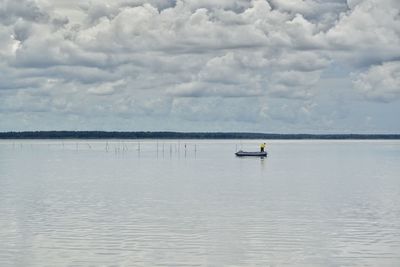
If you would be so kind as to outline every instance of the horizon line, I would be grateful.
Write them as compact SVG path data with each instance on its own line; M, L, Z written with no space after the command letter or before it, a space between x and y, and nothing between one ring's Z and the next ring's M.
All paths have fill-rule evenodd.
M191 132L169 131L100 131L96 130L84 131L65 130L47 131L42 131L14 131L0 132L0 139L186 139L270 139L400 139L400 134L386 133L312 133L272 133L250 132L215 132L207 131Z

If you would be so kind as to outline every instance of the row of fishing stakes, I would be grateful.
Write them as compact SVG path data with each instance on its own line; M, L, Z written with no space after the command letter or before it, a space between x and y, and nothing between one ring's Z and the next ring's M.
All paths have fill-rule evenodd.
M174 153L179 155L180 157L181 151L181 145L180 141L176 144L177 143L171 144L173 143L166 144L164 143L160 144L157 140L156 145L156 152L157 158L161 153L164 158L165 155L167 151L171 157ZM129 149L128 145L122 142L115 145L114 146L114 153L117 153L116 154L125 152L129 151ZM186 157L191 150L190 148L192 148L194 152L195 157L197 153L197 144L189 145L185 143L184 145L183 143L183 148L184 156ZM140 152L145 151L141 146L141 142L138 142L133 150L136 150L139 154L140 156ZM106 153L110 151L110 146L108 142L106 142L105 149Z
M181 145L179 141L178 144L169 144L169 153L170 157L172 156L173 152L173 151L179 155L177 156L180 156L181 150ZM186 144L186 142L183 146L184 152L184 157L186 157L189 151L189 145ZM157 157L159 157L160 148L158 147L160 146L158 140L156 144L156 149ZM166 151L165 147L165 143L162 143L162 146L161 151L163 158L165 155L165 151ZM195 157L197 154L197 145L195 144L191 146L193 148Z
M176 143L172 143L166 144L164 143L160 144L157 140L156 145L156 154L158 158L160 154L160 152L164 158L165 154L169 152L170 158L174 153L179 155L177 156L180 156L181 152L181 147L182 147L180 142ZM189 145L185 143L183 146L183 150L185 158L187 156L189 152L191 146L193 149L195 157L197 153L197 144L190 146ZM121 149L120 145L114 148L116 154L117 153L124 152L128 151L128 147L125 143L121 143L122 149ZM136 149L139 155L141 151L146 151L146 149L142 146L140 142L137 142ZM109 148L108 142L106 144L106 150L107 152Z
M171 158L171 155L172 157L173 151L179 155L177 156L180 156L181 150L181 145L179 141L178 144L169 144L169 154ZM184 151L184 156L186 157L190 149L189 147L190 146L185 143L183 147ZM166 151L165 147L165 143L162 143L162 146L161 151L163 158L165 155L165 151ZM196 157L197 151L197 145L195 144L191 146L193 148L194 154ZM159 144L157 141L156 148L157 157L159 156L160 148L159 149Z
M158 158L160 154L164 157L168 152L171 158L173 154L180 156L182 152L185 157L190 154L188 153L194 152L194 156L198 155L197 154L197 144L191 144L183 143L182 145L180 141L176 143L161 143L157 140L156 144L155 151ZM151 142L142 144L141 142L134 143L116 142L112 142L106 141L104 148L104 152L108 152L112 151L116 154L125 153L129 151L137 151L140 156L140 152L151 152L155 150L148 148L151 147ZM52 147L62 147L62 151L66 149L71 148L77 151L82 150L95 150L100 147L94 143L84 142L67 142L61 141L61 143L45 143L27 144L32 150L33 147L45 145L50 149ZM20 148L18 149L23 149L24 145L23 143L17 143L13 142L11 145L13 149Z

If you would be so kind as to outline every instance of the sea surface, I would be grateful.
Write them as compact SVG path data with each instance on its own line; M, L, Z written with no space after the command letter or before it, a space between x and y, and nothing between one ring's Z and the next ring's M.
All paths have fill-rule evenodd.
M400 266L400 141L267 141L268 158L238 158L233 154L237 150L258 150L260 140L80 140L0 140L0 266L238 266Z

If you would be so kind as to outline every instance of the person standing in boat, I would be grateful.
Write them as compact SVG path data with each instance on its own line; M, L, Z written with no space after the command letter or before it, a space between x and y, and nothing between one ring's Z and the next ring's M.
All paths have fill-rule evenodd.
M260 151L263 152L265 151L266 143L262 143L260 146Z

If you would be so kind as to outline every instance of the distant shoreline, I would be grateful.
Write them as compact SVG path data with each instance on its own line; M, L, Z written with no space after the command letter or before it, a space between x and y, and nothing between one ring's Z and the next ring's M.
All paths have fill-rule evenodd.
M271 139L301 140L305 139L326 140L366 140L370 139L377 140L381 139L386 140L400 140L400 134L287 134L265 133L228 132L192 132L150 131L121 132L117 131L24 131L22 132L0 132L0 139Z

